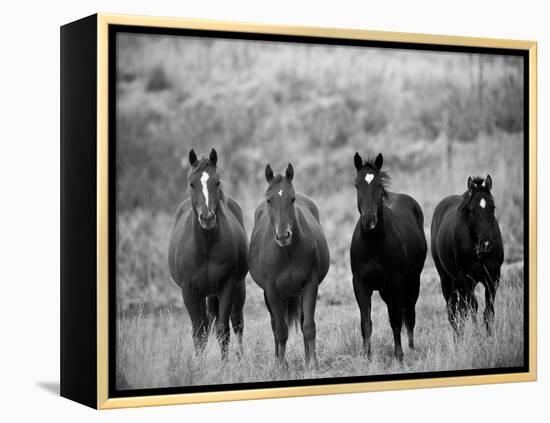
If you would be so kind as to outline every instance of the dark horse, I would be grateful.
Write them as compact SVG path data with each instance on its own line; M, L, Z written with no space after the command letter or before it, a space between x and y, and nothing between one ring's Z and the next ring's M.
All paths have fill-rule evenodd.
M403 320L406 325L410 348L414 348L415 306L419 293L420 276L426 258L427 246L423 226L424 217L420 206L414 199L405 194L391 193L386 190L389 179L387 173L381 170L383 163L383 157L380 153L373 162L367 160L364 164L360 155L356 153L354 159L357 175L355 181L358 208L360 215L353 235L350 252L354 291L360 310L363 341L363 351L369 358L371 354L370 338L372 331L371 308L371 297L374 290L378 290L382 299L387 305L391 327L393 332L396 358L402 362L401 332Z
M285 352L289 324L301 326L304 342L306 364L308 367L311 359L317 367L315 347L316 329L314 318L318 286L327 274L330 260L328 246L320 223L318 210L313 201L304 195L295 192L292 183L294 172L293 167L289 163L284 177L278 173L275 177L269 164L266 168L265 174L268 185L266 199L262 201L255 211L254 227L249 250L250 274L258 285L263 289L265 302L271 316L271 321L275 342L275 354L280 364L286 365Z
M442 291L446 301L449 321L456 334L460 335L462 320L471 312L475 322L478 305L474 291L476 284L481 281L485 289L485 305L484 318L487 330L490 333L494 315L494 301L500 278L500 270L504 259L503 246L499 226L494 214L495 207L494 200L491 194L492 180L489 174L485 179L477 177L468 179L467 190L464 194L448 196L439 203L434 212L431 229L431 251L441 282Z
M202 351L207 337L210 323L215 322L216 333L221 346L222 358L226 360L230 335L229 324L230 319L239 343L239 353L242 353L243 315L243 308L246 296L244 280L248 270L247 261L248 240L244 229L242 212L238 204L223 192L217 165L217 152L212 148L209 158L199 160L192 149L189 154L190 169L188 178L191 195L178 207L169 247L169 267L172 278L181 287L183 299L192 322L194 343L197 352Z

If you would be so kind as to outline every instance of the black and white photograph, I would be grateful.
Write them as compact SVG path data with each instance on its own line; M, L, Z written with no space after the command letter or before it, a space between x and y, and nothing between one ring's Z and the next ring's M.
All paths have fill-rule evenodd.
M118 30L115 35L114 126L114 239L112 287L115 295L113 355L115 391L126 392L164 388L200 388L302 383L316 384L423 377L502 373L524 370L527 362L527 248L528 162L525 117L525 56L509 51L418 47L380 43L324 42L317 40L160 33Z

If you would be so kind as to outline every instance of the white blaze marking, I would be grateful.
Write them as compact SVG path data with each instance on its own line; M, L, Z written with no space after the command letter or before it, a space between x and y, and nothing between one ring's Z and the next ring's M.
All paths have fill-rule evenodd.
M486 202L484 198L482 198L480 202L480 206L481 208L485 208L486 206Z
M365 181L369 184L371 183L374 178L374 175L370 173L367 173L365 177Z
M208 173L204 171L201 176L200 180L202 185L202 191L205 198L206 205L208 208L209 202L209 196L207 186L207 182L209 178L209 174Z
M282 188L278 193L279 196L282 196L283 190L282 192Z

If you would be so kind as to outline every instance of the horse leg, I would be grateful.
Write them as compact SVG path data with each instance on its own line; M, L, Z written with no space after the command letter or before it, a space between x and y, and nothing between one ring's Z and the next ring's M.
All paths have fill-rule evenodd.
M309 286L305 291L302 304L302 328L304 343L306 368L309 368L310 360L313 360L314 368L318 370L318 363L316 355L316 335L315 312L318 287L318 282L316 280L310 282Z
M403 315L408 337L408 344L410 349L414 349L414 335L415 319L416 315L415 310L415 306L419 295L420 283L420 274L416 278L411 281L409 292L407 294L406 305L404 309L404 315Z
M403 293L401 290L403 286L403 280L394 280L392 284L386 290L380 290L380 294L387 306L389 317L394 339L394 353L396 358L401 362L403 361L403 352L401 342L401 333L403 321Z
M235 286L232 280L228 280L219 297L219 316L216 322L216 330L218 341L220 344L222 361L227 361L228 349L230 338L229 321L232 308L235 297Z
M275 355L278 362L282 366L287 367L287 363L285 358L286 344L288 337L288 327L285 316L285 302L273 288L267 288L266 295L272 314L272 325L275 341Z
M186 284L183 284L182 289L182 295L184 303L190 317L193 329L193 338L196 354L200 355L204 349L207 340L208 332L209 322L206 310L205 298L200 295Z
M363 341L363 355L370 359L371 357L371 344L370 340L372 332L371 305L372 290L364 287L361 281L357 281L354 279L353 283L355 296L360 309L361 323L361 330Z
M404 311L404 316L405 324L407 331L409 348L415 350L414 340L415 314L415 306L413 305L408 307Z
M236 294L234 300L231 312L231 321L233 329L237 338L238 344L238 356L242 357L244 353L243 344L244 319L243 314L243 309L246 297L246 291L244 278L238 285L236 290Z
M274 345L275 351L277 354L277 339L275 335L276 331L276 328L275 319L268 300L266 292L264 290L264 301L269 312L271 325L274 338Z
M401 302L399 298L394 296L390 301L388 305L388 309L391 327L393 332L395 349L394 349L395 357L401 362L403 362L403 352L401 342L402 316L403 318L402 307Z
M485 301L484 320L487 332L490 336L493 332L494 320L494 303L496 295L496 291L498 286L499 280L499 276L484 281L485 293Z

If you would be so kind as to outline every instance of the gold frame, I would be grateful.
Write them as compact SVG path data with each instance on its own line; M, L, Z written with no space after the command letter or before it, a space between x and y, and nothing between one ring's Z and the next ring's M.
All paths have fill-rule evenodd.
M97 264L97 405L98 409L239 400L363 392L404 389L441 387L512 382L535 381L537 377L536 281L537 277L537 105L537 42L527 41L377 31L243 23L220 21L188 19L99 14L97 21L97 78ZM529 200L529 271L530 279L529 302L529 372L474 376L466 376L328 385L312 385L301 387L272 388L216 392L108 398L108 191L108 28L110 24L154 27L200 29L224 31L373 40L460 46L516 49L528 51L529 55L529 152Z

